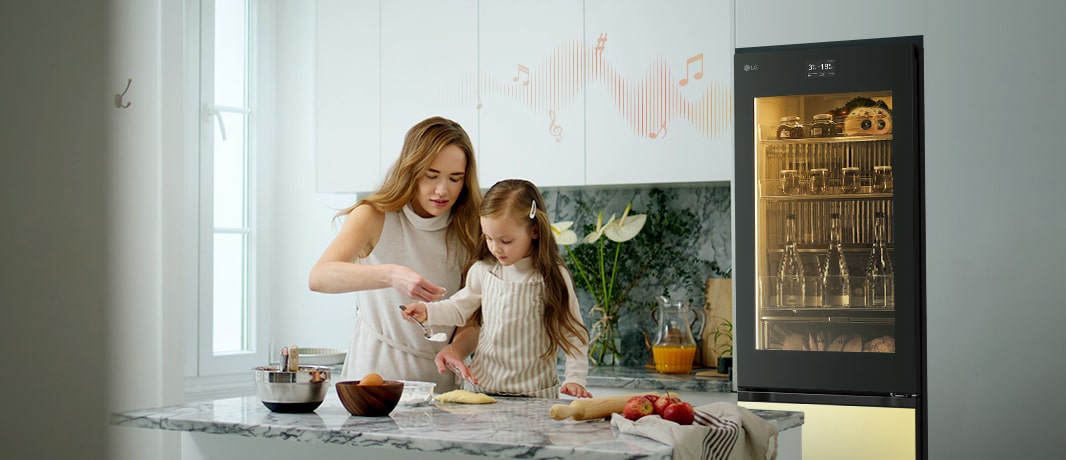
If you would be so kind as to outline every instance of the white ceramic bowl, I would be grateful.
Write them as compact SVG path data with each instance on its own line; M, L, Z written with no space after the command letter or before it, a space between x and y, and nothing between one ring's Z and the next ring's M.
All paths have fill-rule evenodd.
M432 382L416 381L403 380L404 385L403 392L399 401L400 405L414 406L428 403L432 398L436 383Z

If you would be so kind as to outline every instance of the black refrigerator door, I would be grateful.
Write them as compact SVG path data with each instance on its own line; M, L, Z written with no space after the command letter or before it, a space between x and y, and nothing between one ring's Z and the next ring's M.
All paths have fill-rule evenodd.
M924 270L921 36L859 41L738 49L735 56L736 131L735 196L736 377L740 400L903 407L915 407L924 387L925 307ZM895 271L890 277L873 276L878 269L869 267L878 249ZM830 246L836 246L851 277L836 276ZM833 281L845 280L843 296L831 296ZM876 283L887 278L893 286L886 297ZM782 259L798 261L782 272ZM781 276L801 269L800 277Z

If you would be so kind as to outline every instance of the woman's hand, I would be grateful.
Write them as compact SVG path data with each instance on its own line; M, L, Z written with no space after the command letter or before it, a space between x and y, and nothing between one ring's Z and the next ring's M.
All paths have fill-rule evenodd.
M586 390L582 385L570 382L572 383L567 383L562 386L560 391L561 393L579 398L591 398L592 394Z
M390 276L390 282L391 286L403 295L409 298L426 302L434 301L443 299L448 290L429 281L410 268L402 265L395 265Z

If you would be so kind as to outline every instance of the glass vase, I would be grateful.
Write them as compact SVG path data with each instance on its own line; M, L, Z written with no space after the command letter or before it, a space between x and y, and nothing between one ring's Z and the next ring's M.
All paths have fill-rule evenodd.
M589 358L592 365L613 366L620 365L621 357L620 347L621 339L618 330L617 317L604 314L601 308L597 306L592 309L593 314L599 316L590 329L589 350Z

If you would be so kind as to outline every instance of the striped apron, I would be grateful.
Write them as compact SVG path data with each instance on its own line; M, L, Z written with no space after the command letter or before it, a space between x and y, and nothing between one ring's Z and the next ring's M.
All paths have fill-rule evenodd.
M482 310L483 321L478 343L471 364L471 370L478 378L480 391L491 394L528 396L557 399L560 386L555 352L547 360L540 357L550 345L550 340L542 325L544 281L538 277L532 282L512 282L501 279L498 272L501 266L497 265L486 277L482 293Z

